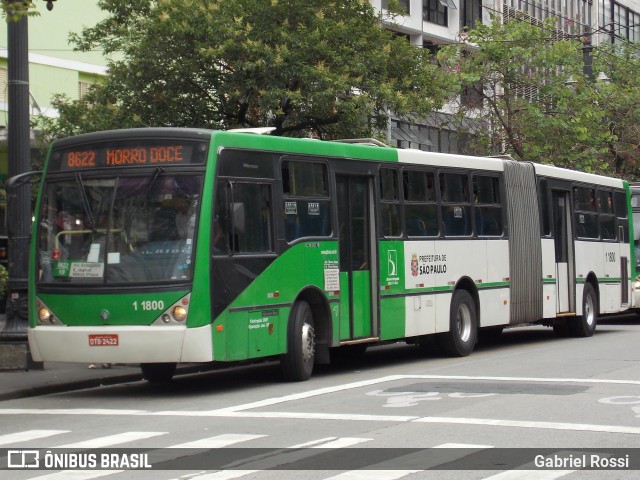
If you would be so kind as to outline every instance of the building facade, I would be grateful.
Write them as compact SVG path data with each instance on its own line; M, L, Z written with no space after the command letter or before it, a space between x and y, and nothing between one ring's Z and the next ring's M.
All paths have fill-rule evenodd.
M28 18L29 112L32 117L42 114L55 116L56 112L51 106L51 100L55 94L63 94L72 99L78 99L91 84L97 81L106 74L105 61L101 52L75 52L68 39L70 32L80 32L82 28L95 25L104 15L95 2L84 0L65 0L55 1L53 10L47 11L45 1L35 0L36 9L39 15ZM8 172L9 159L7 153L8 101L8 73L7 69L8 27L5 21L0 21L0 219L5 220L6 196L3 189ZM3 242L6 237L6 221L0 221L0 265L3 260ZM36 141L36 132L31 132L31 151L32 159L42 155Z
M541 21L551 17L557 18L557 30L559 35L571 35L588 34L593 44L597 45L603 42L640 41L640 0L399 0L400 6L406 13L386 23L386 27L404 36L415 46L430 49L435 55L440 45L456 41L465 30L473 27L478 21L488 22L492 14L507 19L519 14L525 14L533 21ZM392 119L387 140L394 146L441 152L460 153L460 140L451 126L446 112L440 112L418 124L410 124ZM386 12L388 0L369 0L378 11Z

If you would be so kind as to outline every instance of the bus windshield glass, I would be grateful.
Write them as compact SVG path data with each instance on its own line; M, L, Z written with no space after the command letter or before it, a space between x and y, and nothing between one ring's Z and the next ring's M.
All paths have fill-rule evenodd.
M191 279L197 213L200 201L202 179L200 174L177 174L164 171L159 167L152 171L147 170L142 174L96 176L86 172L77 172L72 176L47 181L44 187L38 229L38 282L42 284L126 284L182 281Z

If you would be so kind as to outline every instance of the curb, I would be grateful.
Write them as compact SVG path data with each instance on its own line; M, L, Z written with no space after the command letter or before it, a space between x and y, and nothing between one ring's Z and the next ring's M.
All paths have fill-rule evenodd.
M13 400L18 399L79 390L104 386L110 386L125 383L143 381L142 372L138 373L124 373L120 375L114 375L78 380L72 380L60 383L47 384L38 386L33 386L4 393L0 393L0 401ZM174 376L205 372L218 369L220 368L209 364L198 364L196 365L189 365L177 368Z

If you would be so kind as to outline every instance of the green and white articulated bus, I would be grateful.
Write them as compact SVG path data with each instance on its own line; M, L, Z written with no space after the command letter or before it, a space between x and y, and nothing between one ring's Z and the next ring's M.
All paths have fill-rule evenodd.
M35 361L140 363L144 377L151 381L170 380L178 362L235 362L279 359L286 379L305 380L312 374L314 363L325 363L341 349L362 352L369 345L398 341L426 345L431 335L446 355L470 355L482 331L496 333L507 327L535 323L553 326L558 334L591 336L599 315L630 309L636 264L628 233L633 232L629 185L621 180L513 160L441 154L352 143L276 137L242 132L152 128L102 132L58 140L50 149L38 199L30 255L30 348Z

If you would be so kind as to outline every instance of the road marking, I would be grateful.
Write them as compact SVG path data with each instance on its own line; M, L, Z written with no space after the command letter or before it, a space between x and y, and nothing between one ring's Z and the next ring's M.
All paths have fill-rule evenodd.
M131 431L128 432L101 437L96 438L80 442L59 446L55 448L79 449L84 448L102 448L110 446L117 445L143 439L151 438L152 437L166 434L169 432L139 432Z
M373 440L369 438L349 437L326 437L270 452L239 460L227 466L234 469L224 470L190 477L190 480L229 480L242 477L248 475L269 469L273 470L280 466L296 462L325 452L322 450L318 452L312 449L340 449L348 447ZM234 467L245 466L250 467L252 464L256 464L261 468L257 469L237 469ZM392 480L399 477L389 477L388 480Z
M18 432L10 434L0 435L0 445L4 445L15 444L21 442L44 438L51 436L71 432L68 430L28 430L30 431Z
M609 425L581 424L572 423L524 421L492 419L470 418L438 417L423 417L414 421L420 423L432 423L473 425L496 426L506 427L525 428L560 430L585 431L608 433L619 433L640 435L640 427L632 427Z
M256 412L251 410L365 387L409 379L438 380L452 380L556 383L577 383L611 385L640 385L640 380L599 379L587 378L562 378L463 376L439 375L392 375L383 377L337 385L303 392L265 399L258 401L207 411L160 411L104 409L0 409L0 415L78 415L155 416L220 417L239 418L325 420L347 421L440 423L445 424L470 424L519 428L535 428L553 430L569 430L640 435L640 427L570 423L525 421L494 419L453 418L449 417L424 417L400 415L379 415L301 412Z
M575 470L512 470L510 471L505 471L485 478L482 480L554 480L575 472Z
M176 449L185 448L199 449L200 448L206 449L221 448L245 441L248 441L266 436L266 435L235 434L234 434L225 434L190 442L174 445L167 447Z
M368 470L355 470L342 473L335 476L328 477L324 480L395 480L411 474L421 472L422 470Z
M90 471L82 470L66 470L50 474L31 478L30 480L89 480L114 474L123 472L125 470L94 470Z

